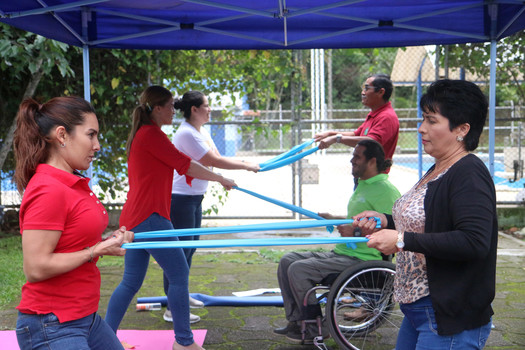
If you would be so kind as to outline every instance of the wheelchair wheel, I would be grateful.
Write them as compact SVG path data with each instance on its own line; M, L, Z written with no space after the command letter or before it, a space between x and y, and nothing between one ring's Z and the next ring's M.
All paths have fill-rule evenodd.
M339 346L343 349L357 350L362 349L392 349L395 344L398 332L403 316L399 308L393 300L393 284L395 272L395 265L387 261L368 261L354 265L343 271L332 285L326 304L326 316L331 335Z

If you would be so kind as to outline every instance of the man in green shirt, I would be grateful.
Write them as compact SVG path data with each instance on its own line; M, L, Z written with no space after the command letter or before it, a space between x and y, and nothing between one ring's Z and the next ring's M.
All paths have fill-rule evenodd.
M370 248L364 242L355 244L357 248L353 249L345 244L337 244L332 252L291 252L284 255L280 261L277 274L285 309L288 326L273 330L278 334L286 335L289 340L296 342L302 342L302 335L300 329L300 321L306 319L312 319L321 314L321 310L313 292L306 308L302 305L303 299L309 289L321 282L324 278L333 273L340 273L353 264L363 261L382 259L380 252L376 249ZM384 171L392 165L391 159L385 159L385 154L381 145L376 141L368 139L361 141L356 145L351 162L352 166L352 175L359 180L358 185L349 201L347 211L347 219L365 210L372 210L385 213L391 213L394 202L399 198L400 194L396 187L388 181L388 176ZM337 228L342 237L358 236L360 232L354 232L353 225L339 225ZM309 323L306 336L305 343L311 343L318 332L315 325ZM338 217L328 214L319 214L327 219L335 219Z

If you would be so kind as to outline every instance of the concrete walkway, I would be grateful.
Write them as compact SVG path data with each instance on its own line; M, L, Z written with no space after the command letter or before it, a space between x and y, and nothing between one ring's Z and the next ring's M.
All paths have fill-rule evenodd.
M277 307L225 307L214 306L201 309L192 309L192 312L201 316L202 320L193 325L193 329L208 329L204 346L208 350L232 350L236 349L255 350L271 350L312 349L314 346L302 346L289 343L286 338L273 334L273 329L285 324L283 308ZM190 291L211 295L232 296L231 292L263 288L273 288L278 287L276 279L277 262L269 260L275 252L267 249L261 253L254 249L246 249L239 251L233 250L222 252L216 250L200 251L195 255L190 278ZM497 294L493 304L495 310L494 323L495 327L490 336L486 349L525 349L525 243L502 233L499 241L497 279ZM164 322L162 316L164 311L139 312L135 311L135 303L132 303L121 325L121 329L171 329L171 324ZM121 279L122 267L104 266L100 268L102 273L102 294L100 312L104 316L109 296ZM163 294L161 269L152 262L143 286L137 296L158 296ZM14 329L16 322L16 303L9 308L0 312L0 329ZM326 342L331 349L339 349L333 340ZM274 247L275 249L299 249L291 247ZM383 348L391 350L392 345Z

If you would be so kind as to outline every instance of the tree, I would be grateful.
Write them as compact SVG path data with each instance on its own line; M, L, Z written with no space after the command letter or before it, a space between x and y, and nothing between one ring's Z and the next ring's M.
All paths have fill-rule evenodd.
M126 171L125 144L131 122L131 114L138 101L138 96L149 84L162 84L181 94L190 89L199 89L206 93L215 92L251 94L260 97L259 101L279 101L288 79L279 79L278 89L273 89L269 82L277 76L268 76L282 70L277 62L286 60L286 55L275 51L263 53L246 51L212 51L200 50L186 51L138 50L114 50L92 49L90 53L91 79L91 101L99 118L101 150L94 164L98 183L104 193L113 197L127 184ZM33 96L42 102L59 95L83 95L82 64L82 54L80 49L19 30L1 23L2 35L0 41L1 58L0 77L2 84L0 94L1 136L3 140L0 160L5 159L11 148L14 119L18 106L25 96ZM14 164L12 157L0 164L4 171L12 172ZM31 88L21 88L22 81L31 81ZM261 67L262 73L254 74L254 66Z
M525 60L525 31L521 31L503 39L497 42L497 53L496 64L497 68L498 102L511 100L520 105L525 104L525 66L523 63ZM463 67L467 70L480 76L488 78L490 74L490 43L468 43L449 46L448 61L449 65L453 67ZM444 60L444 47L441 47L441 56Z
M132 112L138 102L138 96L149 84L159 84L168 87L178 96L189 90L198 89L207 94L214 92L230 94L237 92L248 98L248 103L252 109L276 109L281 103L285 109L291 106L291 85L293 81L306 80L301 84L296 84L304 95L301 101L308 101L307 86L308 60L292 60L292 50L176 50L128 50L90 49L90 81L91 101L99 119L101 149L94 164L96 180L103 192L114 198L127 185L125 145L128 136ZM11 146L10 136L14 128L13 123L16 111L24 96L32 95L41 102L58 95L74 95L83 96L83 75L82 53L80 49L0 24L1 35L0 44L0 80L2 84L0 90L0 128L3 141L0 153L0 165L4 171L11 172L14 166L12 157L3 162ZM370 73L389 72L396 49L365 49L360 50L336 50L334 69L337 81L335 85L336 97L334 107L360 107L359 89L361 83ZM255 118L254 125L246 127L266 135L271 135L272 130ZM31 89L21 82L31 82ZM231 114L226 113L221 117L230 118Z
M6 160L11 164L6 168L11 171L13 167L12 157L8 159L12 144L15 127L15 115L19 104L25 98L33 96L43 76L47 75L56 68L57 72L63 77L71 76L75 73L69 68L66 55L67 45L46 39L37 35L19 30L2 23L0 23L0 116L0 136L2 141L0 151L0 169L4 169Z
M362 108L361 99L361 84L365 81L368 76L375 74L390 74L395 58L397 52L397 48L375 48L373 49L339 49L333 50L332 56L333 66L333 88L334 108Z

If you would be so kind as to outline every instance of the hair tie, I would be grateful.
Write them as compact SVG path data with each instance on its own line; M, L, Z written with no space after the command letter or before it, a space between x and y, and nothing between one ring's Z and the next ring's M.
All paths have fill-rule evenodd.
M147 108L148 113L149 112L152 112L152 109L149 103L147 101L145 104Z

